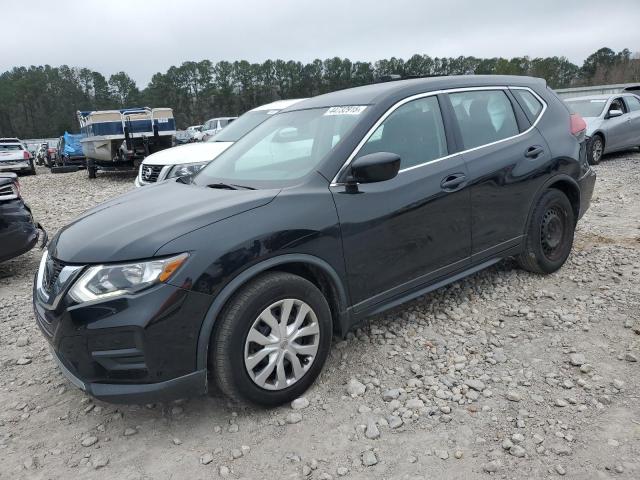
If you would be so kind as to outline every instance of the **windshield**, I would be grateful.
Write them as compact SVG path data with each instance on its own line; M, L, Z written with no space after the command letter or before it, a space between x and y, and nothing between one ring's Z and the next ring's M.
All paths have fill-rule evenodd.
M277 188L292 184L312 171L322 160L349 132L359 118L357 114L336 114L336 109L319 108L276 114L252 130L230 148L201 170L195 178L194 183L200 185L210 185L216 183L238 184L251 187Z
M571 100L565 101L571 111L578 114L583 117L598 117L602 112L607 101L606 99L594 99L588 100Z
M251 111L244 114L236 120L231 123L217 134L206 141L211 142L236 142L250 131L277 112L272 110L261 110L257 111Z

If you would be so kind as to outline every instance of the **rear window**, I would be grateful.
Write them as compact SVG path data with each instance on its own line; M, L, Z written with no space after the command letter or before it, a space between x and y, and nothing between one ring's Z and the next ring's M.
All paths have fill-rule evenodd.
M521 89L513 89L512 92L516 99L520 105L525 111L529 117L530 121L535 121L540 114L543 108L542 104L530 91Z
M504 90L481 90L449 94L460 129L465 149L468 149L491 143L517 135L519 131L512 105Z
M22 146L18 144L4 144L0 143L0 151L17 151L24 150Z

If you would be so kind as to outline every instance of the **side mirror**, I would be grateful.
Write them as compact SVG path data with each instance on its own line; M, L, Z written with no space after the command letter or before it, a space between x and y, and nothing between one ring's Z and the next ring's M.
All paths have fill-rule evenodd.
M396 177L399 171L401 158L396 154L387 152L377 152L360 157L354 160L350 167L350 174L347 180L347 187L352 191L357 188L357 183L372 183L385 181Z
M607 118L612 118L621 116L625 113L621 110L617 109L613 109L608 112Z

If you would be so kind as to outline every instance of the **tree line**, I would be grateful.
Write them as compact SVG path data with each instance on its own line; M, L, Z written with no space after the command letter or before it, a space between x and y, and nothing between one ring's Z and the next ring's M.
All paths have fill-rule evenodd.
M66 131L77 131L76 110L116 109L134 106L172 107L179 128L201 123L210 117L238 115L256 106L279 99L308 97L344 88L369 84L392 75L399 75L403 77L474 74L496 74L527 75L545 78L552 88L640 81L640 56L626 49L616 53L609 48L601 48L586 58L582 66L577 66L564 57L531 58L527 57L502 58L452 57L434 57L416 54L406 60L394 57L373 62L352 61L346 58L317 59L309 63L289 60L268 60L262 63L251 63L245 60L232 62L190 61L170 68L164 73L156 73L142 91L127 73L120 72L107 77L88 68L41 66L17 67L0 74L0 136L17 136L23 138L55 137Z

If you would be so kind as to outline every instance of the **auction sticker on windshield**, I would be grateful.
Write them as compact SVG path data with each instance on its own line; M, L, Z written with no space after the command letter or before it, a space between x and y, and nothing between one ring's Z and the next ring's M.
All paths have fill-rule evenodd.
M330 107L323 115L358 115L363 112L366 108L366 106L339 106L335 107Z

